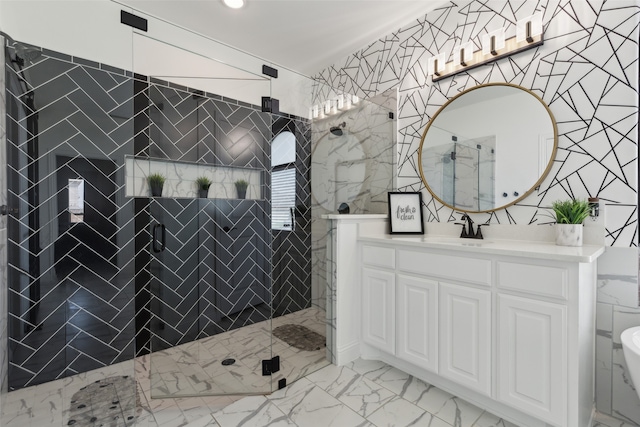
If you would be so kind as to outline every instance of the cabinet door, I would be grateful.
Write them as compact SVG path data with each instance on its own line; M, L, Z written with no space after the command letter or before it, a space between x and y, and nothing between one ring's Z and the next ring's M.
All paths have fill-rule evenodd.
M398 275L397 292L398 303L397 314L397 333L398 337L397 344L397 356L430 371L437 372L437 353L438 321L437 317L438 305L437 290L439 285L435 281L403 275Z
M498 295L498 399L507 404L553 424L564 425L566 421L567 391L566 348L566 306L558 304L533 300L506 295Z
M362 281L363 289L363 341L388 353L395 354L395 274L391 272L367 268L363 268Z
M439 371L440 375L486 395L491 395L491 291L444 283L440 283L439 292L440 307L439 320Z

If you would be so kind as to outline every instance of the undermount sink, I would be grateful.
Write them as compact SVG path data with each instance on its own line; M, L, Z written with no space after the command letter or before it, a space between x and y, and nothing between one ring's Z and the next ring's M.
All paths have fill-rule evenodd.
M425 237L424 241L428 243L439 243L456 245L469 246L484 246L482 245L493 243L491 240L479 239L466 238L454 237L450 237L428 236L430 237Z

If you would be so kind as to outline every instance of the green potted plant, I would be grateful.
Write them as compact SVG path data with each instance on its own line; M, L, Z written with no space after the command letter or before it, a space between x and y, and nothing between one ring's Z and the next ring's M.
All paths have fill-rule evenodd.
M164 183L166 179L165 176L159 173L154 173L147 176L147 180L150 188L152 197L161 197Z
M205 176L201 176L196 179L196 184L198 188L198 197L202 198L206 198L208 197L208 193L210 186L212 183L211 179Z
M237 195L239 199L244 199L246 196L246 191L248 187L249 183L245 180L244 179L240 179L236 181L235 182L236 189L237 191Z
M556 201L552 203L552 208L554 212L556 220L556 244L563 246L581 246L583 238L583 221L590 215L591 207L587 200L579 199L570 199L562 201Z

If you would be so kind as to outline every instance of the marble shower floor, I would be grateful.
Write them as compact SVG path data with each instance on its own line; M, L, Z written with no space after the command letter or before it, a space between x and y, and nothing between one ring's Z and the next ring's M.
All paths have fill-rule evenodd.
M227 394L264 394L277 389L279 380L284 379L291 382L328 364L325 346L313 351L298 349L271 335L270 330L282 325L291 324L303 326L324 336L326 332L325 312L314 308L309 308L267 321L261 322L154 353L150 356L151 394L152 398L181 397L197 396L204 393L218 395ZM269 359L273 356L280 356L280 370L270 377L262 376L262 360ZM223 365L222 361L228 359L236 360L232 365Z

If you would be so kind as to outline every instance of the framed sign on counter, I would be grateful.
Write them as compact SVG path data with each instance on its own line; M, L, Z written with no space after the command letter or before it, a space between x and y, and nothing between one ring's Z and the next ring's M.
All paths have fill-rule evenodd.
M422 194L419 192L388 192L388 199L390 226L390 230L391 234L424 234L424 225L422 213Z

